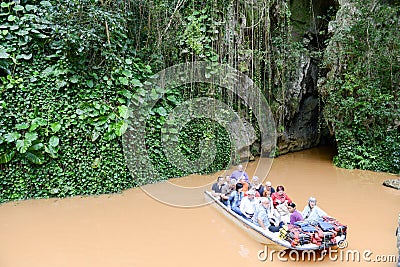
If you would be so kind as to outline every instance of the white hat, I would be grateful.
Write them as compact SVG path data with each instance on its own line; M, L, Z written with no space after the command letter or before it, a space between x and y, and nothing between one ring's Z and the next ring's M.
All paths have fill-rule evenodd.
M255 195L256 193L256 191L252 189L250 189L247 193L247 195Z
M308 200L308 202L312 202L316 203L316 198L314 197L310 197Z

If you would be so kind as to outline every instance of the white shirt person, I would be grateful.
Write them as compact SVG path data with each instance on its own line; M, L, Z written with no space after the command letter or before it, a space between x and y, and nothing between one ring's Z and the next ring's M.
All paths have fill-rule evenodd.
M316 205L316 200L314 197L310 197L307 205L302 212L302 215L305 221L318 221L320 218L321 220L323 216L327 216L327 213L320 208Z
M240 210L243 216L244 217L249 220L251 220L253 216L255 211L256 205L258 202L255 197L255 190L252 189L247 192L247 196L242 199L240 206Z

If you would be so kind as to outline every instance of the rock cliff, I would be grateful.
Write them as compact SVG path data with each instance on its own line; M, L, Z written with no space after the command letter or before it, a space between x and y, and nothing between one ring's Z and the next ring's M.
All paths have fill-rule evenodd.
M331 0L325 1L294 0L290 2L292 26L292 36L295 41L300 41L307 47L307 51L302 53L298 60L297 68L291 75L291 79L286 89L283 125L278 131L278 153L283 154L304 149L331 142L333 138L325 125L322 115L323 106L320 100L318 85L318 79L325 74L319 67L320 59L319 55L325 48L325 41L327 36L328 28L327 18L329 17L329 12L334 13L339 7L343 3Z

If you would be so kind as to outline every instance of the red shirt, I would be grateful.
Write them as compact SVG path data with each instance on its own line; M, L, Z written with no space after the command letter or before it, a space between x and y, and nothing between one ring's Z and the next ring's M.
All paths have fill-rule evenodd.
M274 192L276 193L273 193L271 197L273 202L273 205L276 206L285 202L285 200L287 200L289 204L290 203L293 201L286 195L288 194L284 193L281 195L278 194L278 192ZM277 200L280 200L280 203L277 202Z

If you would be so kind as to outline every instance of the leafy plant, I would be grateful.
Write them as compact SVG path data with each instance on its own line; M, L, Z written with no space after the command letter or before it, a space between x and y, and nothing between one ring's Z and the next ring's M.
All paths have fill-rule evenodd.
M355 168L400 173L398 162L399 158L400 137L398 119L400 115L399 110L399 99L400 63L398 59L400 35L396 29L399 25L398 17L399 7L395 5L383 4L366 5L356 2L351 2L358 11L358 17L353 20L350 27L338 28L331 41L332 46L325 54L324 63L331 68L337 74L328 76L326 83L322 88L322 94L326 103L324 114L334 131L338 148L338 153L333 162L338 166L348 168ZM341 49L335 50L335 46Z
M26 159L35 164L43 164L45 161L45 157L44 152L48 154L52 158L58 158L59 138L52 134L47 143L43 142L44 138L50 133L55 134L60 130L61 124L57 122L49 124L45 119L39 117L34 119L29 123L22 123L15 125L15 131L4 134L3 138L0 139L0 148L3 152L0 157L0 164L8 163L17 155ZM48 128L50 128L50 132Z
M126 131L128 126L128 121L126 120L130 117L130 112L128 107L124 105L119 106L116 108L111 107L105 104L95 103L84 103L81 105L81 109L77 109L76 112L79 116L79 119L85 120L85 123L94 127L91 136L91 141L96 141L102 132L105 140L112 140L123 135Z

